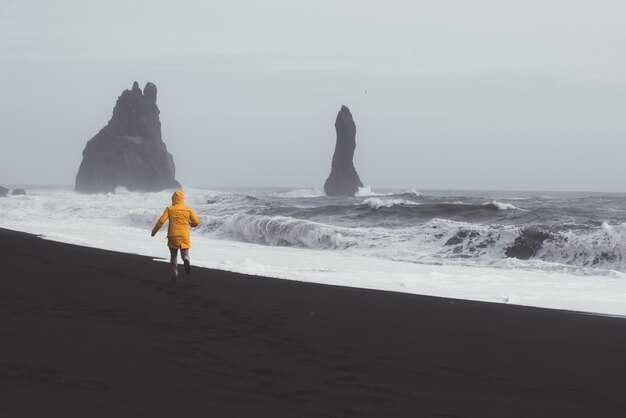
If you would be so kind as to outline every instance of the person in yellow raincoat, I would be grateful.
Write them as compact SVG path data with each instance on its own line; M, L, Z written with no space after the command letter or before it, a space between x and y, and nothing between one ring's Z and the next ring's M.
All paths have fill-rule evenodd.
M179 282L177 263L177 257L179 249L184 263L186 273L191 274L191 268L189 255L190 241L190 227L196 227L201 223L192 209L184 204L184 193L180 190L176 190L172 196L172 206L167 207L152 229L151 235L153 238L169 217L169 222L167 238L171 256L170 260L172 277L171 278L175 283Z

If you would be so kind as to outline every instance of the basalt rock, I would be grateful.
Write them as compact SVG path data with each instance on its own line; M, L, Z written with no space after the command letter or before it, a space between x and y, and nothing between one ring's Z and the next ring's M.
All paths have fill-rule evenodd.
M6 197L9 191L9 189L4 187L0 186L0 197Z
M22 195L26 195L26 191L25 190L20 188L21 189L15 189L12 191L12 195L15 196Z
M349 109L343 105L336 118L335 126L337 134L337 138L335 150L332 161L331 172L324 185L324 189L327 195L332 196L354 196L359 187L364 187L353 164L354 151L356 147L356 127Z
M527 260L534 256L541 247L545 241L554 238L551 234L534 228L525 228L519 235L511 246L506 249L505 254L507 257L520 259L523 260Z
M88 142L83 152L83 159L76 177L75 191L86 193L100 193L113 192L117 186L122 186L131 191L156 191L182 187L175 179L175 167L172 155L167 150L161 134L160 112L156 104L157 90L153 83L147 83L143 92L135 80L131 90L124 90L115 105L112 117L106 126Z

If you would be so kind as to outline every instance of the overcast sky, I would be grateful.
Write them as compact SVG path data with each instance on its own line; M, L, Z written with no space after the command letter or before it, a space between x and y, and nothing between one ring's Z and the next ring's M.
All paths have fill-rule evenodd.
M85 144L109 121L116 98L136 80L143 86L148 80L156 83L164 140L176 163L178 180L189 186L263 186L322 187L328 175L335 142L334 120L342 104L350 107L357 126L355 166L366 186L424 189L488 189L626 191L626 1L592 0L453 0L181 1L0 0L0 184L73 184Z

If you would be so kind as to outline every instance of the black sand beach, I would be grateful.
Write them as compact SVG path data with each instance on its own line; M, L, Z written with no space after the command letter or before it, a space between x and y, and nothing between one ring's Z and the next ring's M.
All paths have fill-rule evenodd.
M149 258L46 241L30 235L0 229L1 282L0 293L0 416L5 417L119 417L123 416L178 417L394 417L626 417L626 319L603 317L576 313L291 282L197 268L175 289L169 282L167 265Z

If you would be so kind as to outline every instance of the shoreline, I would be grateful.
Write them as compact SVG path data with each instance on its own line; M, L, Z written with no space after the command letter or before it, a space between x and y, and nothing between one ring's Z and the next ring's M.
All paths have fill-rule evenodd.
M192 232L193 249L192 261L196 266L224 271L269 277L286 280L447 298L579 312L610 317L626 317L626 272L594 276L578 276L566 272L517 269L506 269L484 266L435 265L407 263L330 251L303 249L292 247L270 246L208 238ZM27 228L16 225L17 231L43 236L48 240L98 249L165 259L167 251L159 236L149 239L148 232L135 228L111 228L107 226L89 223L76 231L72 225L67 231L54 224Z
M395 290L380 288L361 287L342 284L327 283L323 283L284 277L264 276L260 274L239 272L241 271L223 269L194 265L194 269L210 270L227 274L233 274L269 280L277 280L296 283L303 283L315 285L360 290L379 292L402 295L410 295L422 297L440 299L448 301L471 302L486 304L510 306L524 308L563 312L564 313L605 317L611 318L626 319L626 314L617 314L542 306L527 305L505 302L471 299L467 299L459 297L443 296L428 294L414 293L407 291ZM124 254L150 259L156 262L169 264L169 255L158 256L124 251L119 251L83 244L79 244L68 241L63 241L40 234L0 227L0 234L6 232L20 234L37 238L48 242L100 251ZM183 278L181 259L179 254L179 269Z
M167 265L147 257L64 244L0 228L0 251L5 271L0 296L0 322L4 333L0 353L0 401L7 416L155 416L188 415L284 417L303 416L454 416L471 417L586 416L619 417L626 408L622 377L626 374L626 322L622 319L544 309L297 282L198 268L176 288L169 282Z

